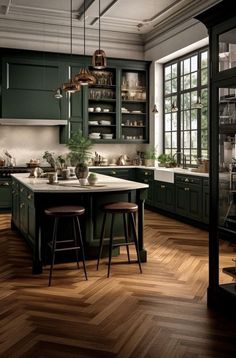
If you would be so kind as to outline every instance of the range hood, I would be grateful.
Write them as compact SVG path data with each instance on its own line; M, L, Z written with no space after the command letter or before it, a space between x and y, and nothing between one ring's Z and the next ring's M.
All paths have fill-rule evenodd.
M68 124L67 120L63 120L47 119L31 119L13 118L0 118L0 125L11 126L57 126L66 125Z

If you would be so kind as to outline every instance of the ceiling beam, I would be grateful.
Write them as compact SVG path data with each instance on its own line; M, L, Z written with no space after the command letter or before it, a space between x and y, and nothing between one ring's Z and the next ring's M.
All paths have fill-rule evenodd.
M118 0L114 0L100 13L100 17L101 17L109 10L113 7L116 2L118 2ZM92 25L93 25L98 21L99 17L97 17L89 24Z
M96 0L86 0L86 1L84 0L85 4L85 10L84 7L84 3L82 4L78 10L78 14L77 19L80 20L81 20L82 17L84 13L84 9L86 13L87 9L88 10L95 1Z

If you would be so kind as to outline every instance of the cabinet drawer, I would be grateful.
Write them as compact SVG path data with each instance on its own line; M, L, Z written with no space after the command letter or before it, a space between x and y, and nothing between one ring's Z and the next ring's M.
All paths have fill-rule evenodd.
M202 179L198 177L191 176L179 175L175 175L175 182L178 183L191 184L198 185L202 185Z
M150 180L154 180L154 171L152 170L148 170L138 169L137 172L137 176L139 180L148 179Z

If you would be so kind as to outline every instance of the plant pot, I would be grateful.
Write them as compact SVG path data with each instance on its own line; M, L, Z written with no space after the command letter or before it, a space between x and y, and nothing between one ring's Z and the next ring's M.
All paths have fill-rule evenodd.
M150 167L154 167L155 165L155 160L153 159L145 159L144 161L144 165Z
M90 174L87 179L90 186L91 184L91 186L94 185L95 185L98 179L96 176Z
M86 179L88 177L89 169L87 165L88 164L82 163L78 163L75 168L75 174L78 179Z

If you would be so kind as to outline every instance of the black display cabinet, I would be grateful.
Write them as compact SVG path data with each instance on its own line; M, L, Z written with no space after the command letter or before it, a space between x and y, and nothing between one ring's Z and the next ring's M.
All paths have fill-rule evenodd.
M228 310L233 314L236 301L236 268L234 260L236 257L235 245L236 241L236 17L233 2L229 1L223 1L197 16L197 19L205 24L208 29L209 37L209 52L210 56L209 69L209 88L210 96L209 109L210 157L210 221L209 244L209 272L208 303L209 307L213 307L224 310ZM225 240L226 245L230 245L230 252L225 255L222 251L224 241L221 240Z

